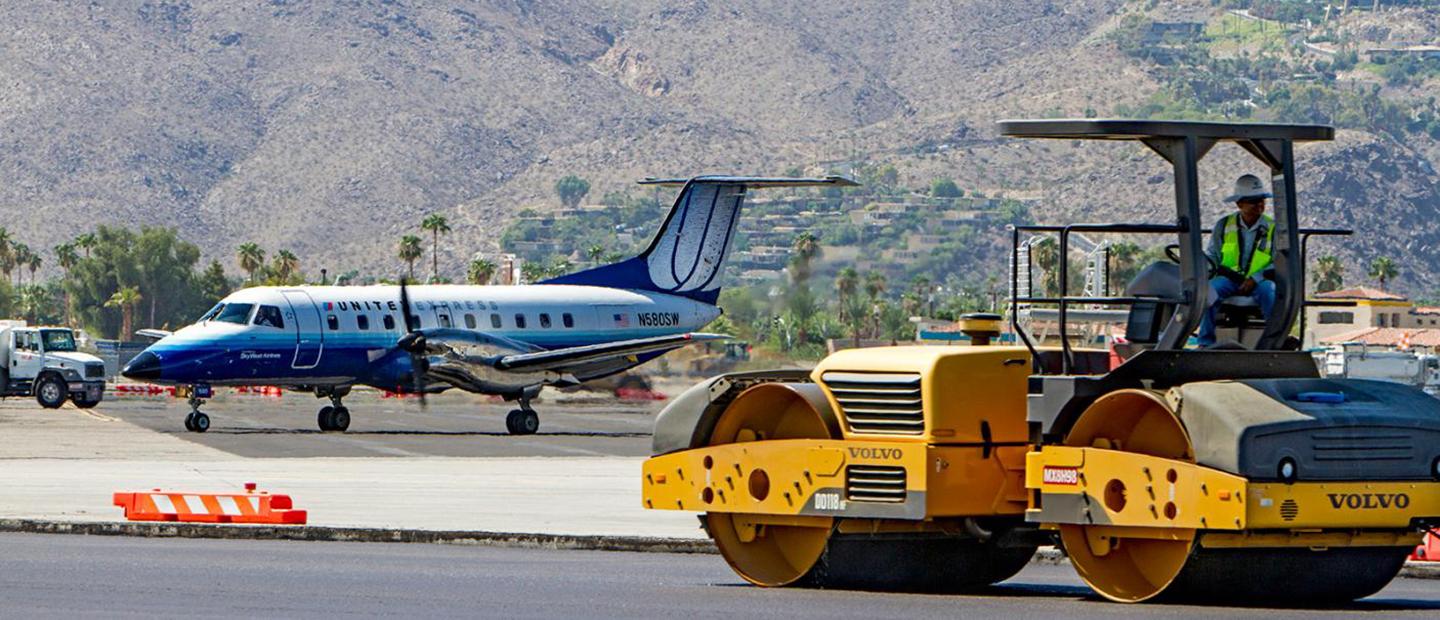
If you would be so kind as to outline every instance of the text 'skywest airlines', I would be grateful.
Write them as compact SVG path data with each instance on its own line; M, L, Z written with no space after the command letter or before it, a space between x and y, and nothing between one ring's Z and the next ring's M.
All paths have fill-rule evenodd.
M355 384L420 394L454 388L516 400L521 406L507 415L507 429L514 434L534 434L540 421L529 403L545 385L568 386L624 371L686 344L725 336L695 332L719 316L720 278L748 188L856 185L843 177L811 179L703 176L690 179L646 180L641 183L683 187L659 233L640 256L527 286L436 285L345 287L318 286L246 288L227 297L193 324L160 339L126 365L121 374L131 379L191 387L186 428L202 432L209 428L209 418L198 410L212 385L278 385L309 391L331 400L317 415L321 430L346 430L350 415L340 401Z

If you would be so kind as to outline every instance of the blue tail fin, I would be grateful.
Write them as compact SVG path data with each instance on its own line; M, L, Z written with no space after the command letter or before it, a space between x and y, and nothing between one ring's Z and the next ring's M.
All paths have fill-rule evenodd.
M712 304L719 298L720 276L730 249L746 193L748 188L818 186L857 186L855 182L840 176L820 178L790 178L711 176L701 176L689 179L645 179L641 184L681 186L681 191L659 232L645 251L636 257L548 280L541 284L567 284L601 286L652 291L682 296Z

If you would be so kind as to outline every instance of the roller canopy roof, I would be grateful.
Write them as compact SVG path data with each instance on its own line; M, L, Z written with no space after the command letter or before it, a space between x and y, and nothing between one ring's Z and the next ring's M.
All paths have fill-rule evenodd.
M1189 136L1220 141L1241 140L1288 140L1297 142L1333 140L1334 128L1329 126L1313 125L1146 120L1102 119L1055 119L1051 120L1004 120L997 122L1001 133L1006 136L1036 138L1115 140L1142 140L1154 138L1179 138Z
M835 175L817 178L761 177L711 175L688 178L644 178L638 183L644 185L681 186L689 182L704 184L744 185L757 188L766 187L789 187L826 186L855 187L861 185L846 177Z

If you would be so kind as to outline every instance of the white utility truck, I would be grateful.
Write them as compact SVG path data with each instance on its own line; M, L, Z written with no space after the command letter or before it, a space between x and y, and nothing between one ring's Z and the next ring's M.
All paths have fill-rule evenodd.
M42 407L59 408L69 399L78 408L92 408L103 399L105 366L98 357L77 351L74 330L61 327L30 327L19 321L0 321L0 392L0 396L34 396Z
M1382 348L1371 348L1359 343L1349 343L1330 347L1323 352L1322 372L1329 378L1357 378L1378 380L1404 384L1420 388L1433 396L1440 395L1440 357L1411 351Z

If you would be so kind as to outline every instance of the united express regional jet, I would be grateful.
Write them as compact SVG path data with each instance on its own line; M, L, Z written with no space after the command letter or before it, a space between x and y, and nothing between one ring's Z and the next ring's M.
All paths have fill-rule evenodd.
M436 285L344 287L320 286L248 288L229 295L194 324L172 333L144 330L160 339L130 361L121 372L130 379L188 387L190 409L184 424L189 431L205 432L211 421L200 409L212 386L279 385L312 392L331 401L317 413L321 431L345 431L351 418L342 400L356 384L423 395L453 388L519 401L505 421L510 434L535 434L540 419L529 403L544 386L571 386L632 368L683 345L726 337L697 331L719 316L720 278L748 188L857 185L844 177L798 178L703 176L689 179L646 179L643 184L682 187L658 234L639 256L531 285L515 286Z

